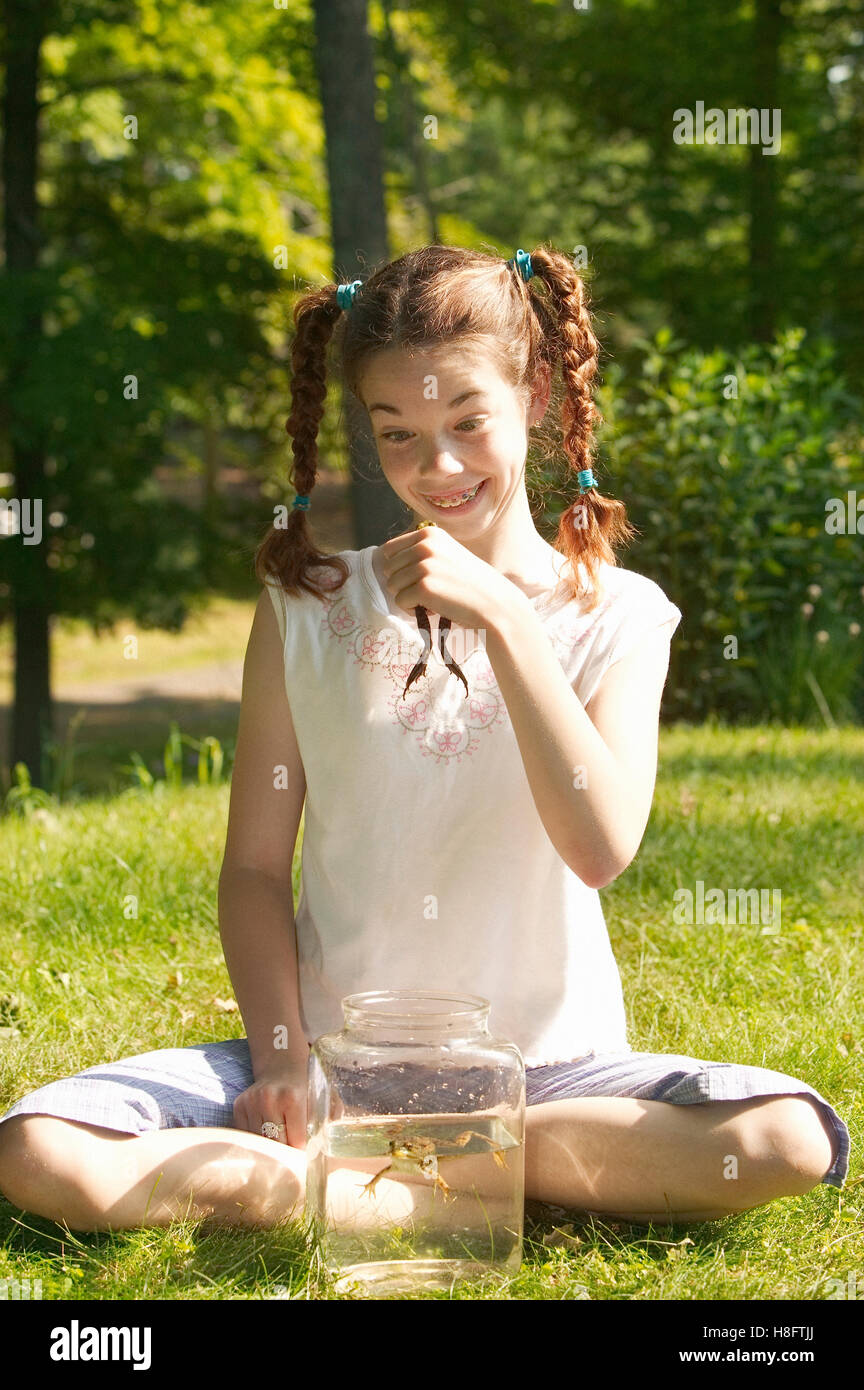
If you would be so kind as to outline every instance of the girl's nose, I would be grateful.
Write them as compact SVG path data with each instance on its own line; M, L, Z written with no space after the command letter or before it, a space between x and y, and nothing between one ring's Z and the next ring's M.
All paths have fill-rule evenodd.
M461 487L461 474L438 471L425 476L420 480L419 489L425 496L445 496L449 493L455 493Z
M437 486L447 479L452 479L454 486L458 484L462 469L458 461L446 447L439 445L431 444L425 448L421 450L420 463L420 473L421 481L426 481Z

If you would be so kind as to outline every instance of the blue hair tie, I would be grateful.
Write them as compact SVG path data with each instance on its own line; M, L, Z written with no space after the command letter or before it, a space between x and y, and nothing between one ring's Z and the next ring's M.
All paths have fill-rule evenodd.
M299 508L303 510L309 510L310 500L308 495L297 494L292 504L292 508Z
M591 468L578 472L578 481L580 492L581 493L591 488L596 488L598 485Z
M362 280L358 279L352 282L348 282L338 285L337 290L337 301L340 308L344 311L350 310L353 305L354 300L362 284Z
M516 267L524 281L527 282L534 275L530 254L521 249L518 249L515 257L507 261L508 266Z

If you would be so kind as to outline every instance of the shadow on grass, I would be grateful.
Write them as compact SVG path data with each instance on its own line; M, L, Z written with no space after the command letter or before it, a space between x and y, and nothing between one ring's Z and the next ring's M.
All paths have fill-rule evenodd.
M41 1297L73 1301L176 1300L233 1300L362 1301L385 1294L336 1293L303 1222L288 1222L258 1232L213 1226L204 1221L177 1221L167 1228L144 1228L114 1233L73 1233L52 1221L25 1213L0 1200L0 1247L5 1253L5 1272L13 1278L43 1281ZM708 1296L729 1296L735 1274L755 1277L746 1262L768 1243L762 1237L772 1229L772 1211L766 1206L714 1221L642 1226L530 1200L526 1201L523 1257L520 1269L503 1278L491 1275L457 1282L453 1287L399 1295L399 1300L605 1300ZM737 1282L732 1297L743 1298L750 1284ZM718 1256L723 1265L722 1277L717 1271Z
M617 1249L645 1245L713 1247L721 1237L725 1240L734 1233L736 1222L753 1214L749 1211L711 1221L638 1224L589 1212L567 1209L535 1201L525 1200L525 1236L549 1249L557 1245L567 1248L601 1244Z
M177 1220L169 1228L149 1227L113 1232L74 1232L58 1222L26 1212L0 1198L0 1246L5 1251L15 1278L40 1278L48 1296L72 1299L111 1299L207 1297L226 1298L319 1298L327 1291L303 1222L289 1221L260 1231L229 1228L204 1220Z

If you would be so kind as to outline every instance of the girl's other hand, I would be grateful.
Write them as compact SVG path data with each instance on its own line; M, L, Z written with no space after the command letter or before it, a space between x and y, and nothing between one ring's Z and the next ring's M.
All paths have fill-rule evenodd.
M268 1121L285 1127L277 1141L298 1149L306 1149L307 1073L307 1058L300 1060L286 1062L257 1077L253 1084L238 1096L234 1103L234 1124L238 1128L261 1136L263 1124Z

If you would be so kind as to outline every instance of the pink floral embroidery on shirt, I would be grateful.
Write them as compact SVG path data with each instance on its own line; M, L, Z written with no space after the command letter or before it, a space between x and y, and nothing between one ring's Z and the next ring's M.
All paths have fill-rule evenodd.
M455 682L444 666L435 641L425 673L403 698L406 679L423 649L422 635L413 638L394 625L374 627L360 618L346 598L324 599L323 628L352 654L356 663L378 674L391 687L387 703L393 722L414 738L423 756L433 757L436 762L457 760L478 750L481 732L509 724L506 708L483 648L475 648L462 664L469 683L470 696L466 699L461 682Z
M324 598L323 628L352 654L356 663L377 674L391 687L387 703L393 721L414 738L422 754L439 762L459 761L478 750L482 732L499 727L512 727L509 715L483 646L475 648L460 662L469 683L469 696L443 665L433 630L433 644L426 671L403 699L402 693L409 673L423 649L423 636L410 637L394 625L374 627L360 618L345 598ZM546 632L564 669L570 665L573 651L585 643L615 598L613 594L598 606L589 625L549 626Z
M336 634L341 636L353 630L357 625L357 620L343 601L336 601L331 612L330 621L331 628Z

